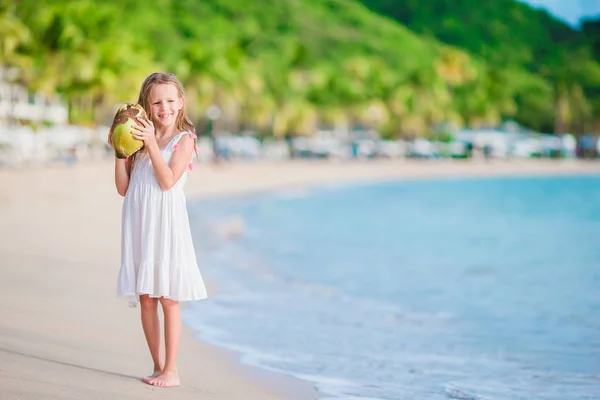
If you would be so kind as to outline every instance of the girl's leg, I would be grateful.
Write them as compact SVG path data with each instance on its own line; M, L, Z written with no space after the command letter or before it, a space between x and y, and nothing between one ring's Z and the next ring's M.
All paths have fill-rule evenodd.
M140 295L141 315L141 320L143 329L147 342L154 365L154 371L152 375L142 378L143 382L147 382L151 379L159 375L162 371L163 365L160 348L160 323L158 313L158 299L149 297L149 295Z
M180 381L177 368L177 360L181 331L181 318L179 302L161 297L160 302L163 308L164 315L166 360L162 373L149 381L150 384L162 387L175 387L180 385Z

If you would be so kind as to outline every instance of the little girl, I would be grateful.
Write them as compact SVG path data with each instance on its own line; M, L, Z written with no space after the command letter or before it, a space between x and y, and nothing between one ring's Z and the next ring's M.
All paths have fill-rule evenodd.
M140 301L142 326L154 364L154 373L141 379L148 384L161 387L177 387L180 383L177 367L177 358L181 329L180 302L207 298L206 289L197 264L190 231L184 188L195 149L195 129L187 115L183 87L174 75L165 73L153 73L145 79L140 90L138 102L147 112L149 119L138 119L133 135L144 142L143 149L127 160L115 158L115 182L118 193L124 197L122 212L122 245L121 265L118 277L118 295ZM164 362L161 353L161 338L158 311L158 302L163 308L166 356Z

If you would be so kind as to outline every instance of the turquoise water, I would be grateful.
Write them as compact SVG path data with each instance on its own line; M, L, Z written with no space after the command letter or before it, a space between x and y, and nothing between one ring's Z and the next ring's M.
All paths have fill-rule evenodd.
M400 182L293 191L234 199L203 201L189 206L198 255L204 274L217 282L219 294L206 301L196 303L185 311L185 322L198 331L200 338L242 352L244 362L284 372L315 382L324 398L359 399L600 399L600 176L581 177L461 179ZM238 226L243 220L244 234L230 239L215 233L215 227Z

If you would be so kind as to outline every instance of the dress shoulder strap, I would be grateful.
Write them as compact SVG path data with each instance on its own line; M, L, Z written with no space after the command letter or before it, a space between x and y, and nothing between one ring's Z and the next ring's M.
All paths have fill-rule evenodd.
M193 138L194 142L196 141L197 137L193 132L186 131L182 131L173 137L172 141L169 145L169 147L172 152L176 151L179 147L178 143L181 139L183 137L187 135L188 135ZM192 153L190 160L190 162L188 168L189 170L193 169L193 165L194 153ZM198 148L196 144L195 149L196 155L198 151Z
M183 131L179 133L172 138L171 141L168 146L169 147L172 149L174 146L177 148L179 146L175 146L180 141L180 139L186 135L190 135L192 138L196 139L197 136L194 134L188 131Z

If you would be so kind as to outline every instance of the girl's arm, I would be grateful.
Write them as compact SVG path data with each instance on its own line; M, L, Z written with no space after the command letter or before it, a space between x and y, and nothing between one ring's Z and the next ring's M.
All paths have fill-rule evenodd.
M152 162L154 172L159 184L163 191L170 190L180 178L189 165L195 145L195 140L189 135L183 135L179 140L177 146L177 150L174 150L169 165L164 161L159 147L156 141L153 123L142 118L138 118L138 123L141 129L136 127L135 132L133 136L144 141L146 149Z
M131 163L128 159L120 159L115 156L115 182L117 191L121 196L125 196L128 188L129 182ZM108 143L112 148L112 126L108 136Z
M115 182L117 191L121 196L125 196L127 192L129 183L131 162L128 160L115 157Z
M170 190L183 174L188 167L194 150L195 142L193 138L189 135L183 135L179 140L173 153L169 165L164 161L158 145L150 146L148 150L156 177L163 191Z

